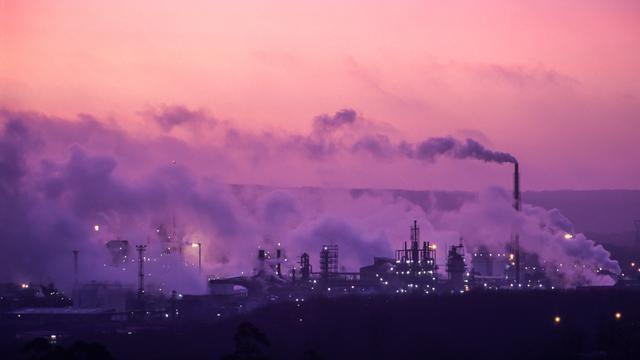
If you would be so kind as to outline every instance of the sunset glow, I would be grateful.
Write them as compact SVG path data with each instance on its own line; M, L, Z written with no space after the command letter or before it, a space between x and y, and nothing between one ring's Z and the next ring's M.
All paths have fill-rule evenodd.
M166 2L144 1L10 1L2 2L0 16L0 46L4 55L0 61L0 106L13 110L34 111L73 119L78 113L89 114L105 122L117 122L135 134L153 134L143 114L161 105L181 105L195 110L203 108L218 119L232 121L243 129L276 129L299 133L309 132L312 117L350 107L367 119L393 127L395 132L412 140L450 134L471 136L518 155L526 168L528 189L588 188L639 188L640 166L628 164L639 149L637 138L640 86L638 39L640 35L640 8L636 1L569 1L559 4L555 1L453 1L446 4L436 1L323 1L220 1ZM325 182L352 186L473 188L464 175L470 170L444 163L430 169L427 184L380 175L375 181L355 179L339 170L329 175ZM486 187L505 177L493 169L472 169ZM318 182L306 176L294 181L310 185ZM243 176L235 181L256 182Z

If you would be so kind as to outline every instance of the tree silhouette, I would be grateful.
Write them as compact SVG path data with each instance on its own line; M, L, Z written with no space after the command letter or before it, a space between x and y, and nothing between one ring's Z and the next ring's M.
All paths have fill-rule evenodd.
M250 322L245 322L240 324L234 337L235 347L235 351L233 354L224 356L222 360L264 360L268 359L267 353L271 345L266 335Z

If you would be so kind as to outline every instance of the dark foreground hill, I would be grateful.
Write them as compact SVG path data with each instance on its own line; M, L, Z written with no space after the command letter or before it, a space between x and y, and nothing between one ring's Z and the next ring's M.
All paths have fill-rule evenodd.
M61 346L72 347L79 339L90 344L98 341L117 359L429 359L640 359L640 292L611 288L556 292L479 292L456 296L424 297L356 297L307 299L304 303L297 302L273 304L246 315L207 323L182 322L170 319L165 323L118 324L133 331L106 331L91 324L75 324L76 329L60 342ZM2 327L1 349L7 358L19 357L24 343L11 338L12 330L5 323Z

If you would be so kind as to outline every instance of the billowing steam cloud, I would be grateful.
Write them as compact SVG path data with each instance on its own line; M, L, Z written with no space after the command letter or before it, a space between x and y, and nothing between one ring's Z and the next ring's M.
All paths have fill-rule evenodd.
M400 158L431 162L441 156L501 163L515 163L514 156L487 149L472 139L461 141L451 137L432 138L418 143L394 141L349 109L315 118L310 135L272 133L252 134L210 117L203 111L191 111L182 107L169 107L144 113L159 132L154 136L133 136L114 125L107 125L85 114L75 121L47 117L39 114L0 110L0 236L4 248L0 253L0 273L4 280L72 282L72 250L79 248L83 280L106 279L135 283L135 267L115 268L108 266L109 258L103 244L118 237L136 244L148 244L150 282L160 288L196 291L203 282L194 267L196 253L185 247L184 261L191 266L183 269L180 258L161 255L166 245L158 235L158 226L171 230L176 217L176 235L183 244L203 243L205 274L234 275L250 271L257 245L270 246L280 241L292 259L305 250L314 256L323 243L339 244L341 265L353 271L371 261L371 256L389 256L407 238L409 221L418 218L429 241L454 243L461 234L469 246L482 245L503 248L515 227L521 234L521 247L545 260L566 286L603 281L592 272L596 267L618 272L617 262L611 260L607 251L578 233L570 243L561 237L572 226L559 212L524 206L522 213L515 212L507 195L497 190L478 198L430 196L415 199L403 192L294 189L225 185L244 171L254 174L264 163L286 172L292 168L333 166L330 160L345 155L391 159Z
M581 284L613 284L611 277L595 275L600 268L617 274L620 270L618 262L610 259L610 253L581 234L576 234L570 239L565 238L566 233L573 234L573 224L556 209L549 210L525 204L521 212L514 211L509 193L500 189L490 189L476 200L465 203L458 211L448 212L434 222L434 226L439 229L451 229L455 236L462 236L469 251L484 246L495 252L503 252L509 240L511 231L516 230L520 235L521 249L524 253L539 257L541 267L545 268L547 275L559 285L570 286ZM457 240L449 233L450 242ZM447 238L446 233L438 236ZM509 223L512 227L504 226Z

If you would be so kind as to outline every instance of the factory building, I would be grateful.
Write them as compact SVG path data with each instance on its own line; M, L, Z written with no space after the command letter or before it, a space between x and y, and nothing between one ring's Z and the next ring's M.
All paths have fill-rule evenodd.
M123 313L131 308L131 304L134 298L134 292L132 288L128 288L119 283L99 282L93 282L83 284L76 287L73 291L73 307L77 309L99 309L119 313Z
M109 253L112 266L119 266L126 263L129 255L129 242L126 240L117 239L115 240L111 240L106 243L105 246Z
M464 247L461 240L459 245L454 245L449 248L447 260L446 269L448 276L446 287L447 290L451 292L461 292L469 290L468 280L465 276L466 272L466 266L464 258Z
M509 263L514 258L513 254L508 254L504 252L489 250L486 246L482 246L474 250L472 257L472 267L474 276L478 278L499 278L503 279L507 276L507 272L509 268Z
M360 268L360 277L361 285L368 288L379 287L380 279L381 274L382 278L390 276L394 273L394 267L396 260L392 258L380 257L375 257L372 265L365 266Z
M397 292L417 292L432 293L436 291L436 285L438 281L438 266L436 263L436 244L427 241L420 243L420 228L415 220L410 230L410 243L404 242L404 248L396 251L396 264L392 271L395 276L392 282L398 286ZM389 283L386 279L380 282L385 286Z

